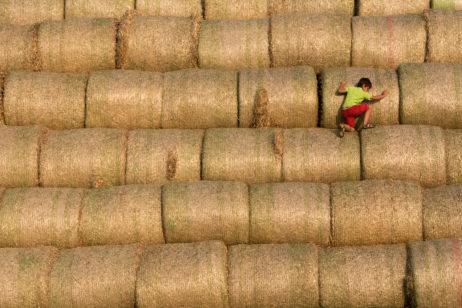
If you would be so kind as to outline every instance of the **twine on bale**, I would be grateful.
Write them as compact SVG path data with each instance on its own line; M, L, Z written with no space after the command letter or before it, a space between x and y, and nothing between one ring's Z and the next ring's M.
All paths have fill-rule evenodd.
M24 25L38 23L49 20L60 20L64 19L64 0L35 0L33 1L0 1L0 24Z
M266 18L269 14L268 9L268 5L266 0L248 0L244 1L224 0L204 0L204 5L205 19L210 20L220 20L224 19L241 20L245 20Z
M87 18L121 18L127 10L133 10L135 5L135 0L118 0L114 1L108 0L91 1L83 0L65 0L65 7L66 19Z
M403 14L422 14L425 10L429 8L430 4L428 0L400 1L402 0L359 0L357 9L359 16L398 15Z
M346 14L351 16L354 15L355 1L353 0L312 0L308 1L304 0L268 0L268 10L270 14L292 14L296 13L313 14Z
M37 23L33 25L27 25L23 26L19 25L0 25L0 72L23 71L34 71L38 69L38 43L37 39L39 26Z
M446 156L445 161L447 173L447 177L446 180L447 184L455 184L462 183L462 158L460 154L462 146L462 129L449 129L445 131L445 140Z
M188 17L192 16L195 18L202 19L202 5L201 0L159 0L155 1L149 0L136 0L136 9L139 13L143 15L154 16L167 16Z

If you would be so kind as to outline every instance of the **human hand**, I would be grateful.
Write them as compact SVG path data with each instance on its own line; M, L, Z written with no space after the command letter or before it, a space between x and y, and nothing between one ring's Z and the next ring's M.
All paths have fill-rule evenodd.
M340 85L341 87L345 86L347 82L346 81L342 81Z

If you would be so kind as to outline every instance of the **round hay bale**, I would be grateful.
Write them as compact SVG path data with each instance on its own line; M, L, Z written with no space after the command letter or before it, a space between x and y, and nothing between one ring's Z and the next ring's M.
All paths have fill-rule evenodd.
M255 183L278 182L281 180L281 157L276 148L275 143L276 135L281 133L279 129L255 129L247 128L239 129L235 128L225 129L217 129L208 129L205 134L202 158L202 174L203 180L221 181L242 181L251 184Z
M426 40L425 21L421 15L410 15L376 16L353 17L352 22L352 66L384 68L396 69L401 63L422 63L425 61L426 47ZM407 3L404 0L400 3Z
M299 67L283 68L257 69L242 71L239 74L239 123L240 127L251 127L256 115L257 102L256 98L259 90L266 89L268 94L268 98L267 115L269 118L271 126L284 127L290 128L295 127L316 127L318 122L318 109L317 80L313 68L304 66Z
M79 19L47 22L41 23L38 33L38 55L40 63L41 71L77 73L88 73L89 71L115 69L116 33L116 19L94 18L96 19Z
M432 187L444 185L446 181L446 176L444 132L441 128L432 126L414 125L398 125L394 126L384 126L361 131L361 154L363 179L389 179L419 182L423 187Z
M405 307L406 299L403 284L406 274L406 248L405 244L391 245L366 246L358 247L342 247L328 248L320 252L319 265L320 306L325 308L350 307Z
M0 24L6 24L23 25L43 22L49 20L60 20L64 19L64 0L52 0L16 1L6 0L8 1L0 1Z
M149 0L136 0L136 9L140 14L152 16L167 16L188 17L192 16L196 18L202 19L202 5L201 0L159 0L155 1Z
M49 285L50 272L58 252L57 248L49 247L42 247L38 248L0 248L0 286L0 306L12 308L26 308L49 307L49 302L48 295L50 290Z
M249 198L247 185L239 182L215 182L201 181L199 182L171 183L162 186L162 198L163 220L166 242L171 243L181 242L185 243L212 240L221 240L227 245L249 243Z
M284 137L285 141L283 159L283 170L284 180L292 182L294 181L315 182L329 183L337 181L347 181L360 180L361 171L360 162L360 142L357 134L353 133L346 133L344 138L338 138L336 130L317 128L309 128L307 129L289 129L284 131Z
M267 244L263 245L239 245L230 247L228 260L229 276L228 280L230 304L231 307L318 307L319 296L318 281L318 251L316 246L312 244Z
M163 184L169 181L196 181L201 179L201 158L202 142L204 130L160 129L158 130L137 130L129 132L127 152L127 157L126 180L127 184Z
M21 187L38 186L39 181L38 177L39 173L38 166L39 148L40 140L44 134L44 130L37 126L26 126L22 127L4 126L0 126L0 187Z
M340 182L331 184L331 233L332 246L354 246L380 244L396 244L422 240L422 188L416 183L387 180L368 180L364 181Z
M269 184L256 184L251 186L250 191L250 243L304 243L308 242L323 246L329 245L330 231L330 199L329 186L325 184L305 183L273 183Z
M257 0L246 0L242 1L228 0L204 0L204 5L205 19L210 20L230 19L237 20L245 20L266 18L269 14L268 13L268 6L267 1Z
M39 125L58 130L64 129L83 128L85 120L85 95L87 80L86 75L67 74L38 72L18 72L9 74L5 82L4 95L4 109L5 121L7 125L25 126L28 125Z
M408 287L411 295L413 307L424 308L422 307L435 308L454 308L462 306L461 286L462 284L462 272L461 255L462 241L458 239L443 239L430 241L412 243L408 245L408 256L410 265L409 282Z
M98 181L102 181L104 185L110 186L125 185L126 146L127 140L126 135L126 131L119 129L91 128L62 131L50 131L41 144L40 165L40 182L43 187L76 187L87 188L94 187Z
M437 8L453 10L462 10L462 2L459 0L431 0L431 8Z
M120 18L124 15L127 10L133 10L135 5L135 0L99 0L95 1L81 0L65 0L65 14L66 19L87 18Z
M162 228L161 205L161 190L159 186L137 185L128 185L124 186L90 190L85 198L83 208L81 212L80 229L81 241L84 246L91 245L112 245L138 243L145 245L160 244L164 243L164 238Z
M61 252L51 272L50 285L50 307L107 307L122 308L135 307L135 288L136 272L138 267L141 250L137 245L127 245L125 246L105 246L83 247L60 251Z
M236 72L213 70L190 69L165 73L165 88L163 97L162 120L162 128L203 128L226 127L238 127L238 93L237 84L238 77Z
M227 247L221 242L213 241L188 244L175 244L159 245L147 247L142 255L136 283L136 302L138 308L155 307L189 307L196 308L228 307L227 272Z
M6 190L3 195L2 204L0 208L0 247L34 247L42 245L48 245L62 248L75 247L79 245L79 236L78 232L80 211L85 192L81 189L39 188L15 188Z
M422 14L425 10L429 8L430 4L428 0L415 0L411 1L393 0L359 0L357 5L358 15L361 16L374 16L389 15L412 14Z
M462 49L459 42L462 40L462 10L455 11L440 9L432 9L424 12L424 16L426 20L427 24L428 41L427 44L427 55L426 60L427 62L462 63Z
M140 16L134 11L128 11L125 15L121 22L118 35L118 68L127 69L134 69L163 72L187 68L197 67L197 54L198 34L200 23L194 18L190 18L166 16Z
M159 128L161 123L161 116L164 87L163 82L163 76L161 73L123 70L111 70L91 73L88 81L86 105L86 127L106 127L131 129L142 128Z
M420 124L435 125L445 128L462 128L462 123L461 119L462 113L462 65L450 64L425 63L423 64L404 64L399 67L399 72L401 99L400 118L402 124Z
M354 0L312 0L308 1L304 0L268 0L268 9L271 14L292 14L296 13L313 14L346 14L351 16L354 14L355 2Z
M15 25L0 25L0 72L23 71L33 71L38 69L37 56L38 50L37 35L39 24L34 25L29 25L25 26Z
M459 130L453 130L445 130L446 161L447 179L446 178L447 184L455 184L462 183L462 157L461 153L462 145L462 130L458 129Z
M340 83L345 80L348 86L356 86L359 80L364 77L370 79L373 86L371 90L371 95L381 95L386 88L390 94L385 98L378 101L372 101L368 102L373 109L370 118L371 123L383 125L392 125L399 124L399 108L400 90L396 70L388 69L360 68L327 68L322 71L322 109L321 126L327 128L338 128L339 123L343 121L341 114L342 106L346 95L341 95L337 92L339 88Z
M205 69L209 68L216 69L238 70L270 66L269 45L269 19L256 19L254 20L207 20L203 22L199 35L199 67Z
M341 66L350 66L351 46L351 18L347 15L320 15L294 14L292 15L274 15L271 19L271 47L273 63L274 67L285 66L283 67L306 65L312 66L316 73L320 73L323 68Z

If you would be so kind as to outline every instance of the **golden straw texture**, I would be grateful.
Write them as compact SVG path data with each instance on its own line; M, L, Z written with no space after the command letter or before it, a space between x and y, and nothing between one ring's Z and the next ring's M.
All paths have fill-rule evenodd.
M164 90L163 81L163 75L160 73L124 70L112 70L91 73L88 82L86 104L86 127L106 127L131 129L142 128L159 128L161 123L161 118L163 95Z
M133 10L135 5L135 0L94 0L90 1L86 0L65 0L65 15L66 19L83 18L98 18L102 17L111 18L118 18L122 17L127 10Z
M431 0L431 7L433 8L437 8L453 10L462 10L462 2L459 0Z
M199 64L200 68L206 68L236 70L265 67L270 67L269 44L269 19L255 19L253 20L207 20L203 22L199 35Z
M274 15L271 19L271 46L273 62L274 67L309 65L313 67L316 73L320 73L323 68L339 66L350 66L351 42L351 18L347 15L320 15L294 14L292 15Z
M317 81L313 68L305 66L298 67L244 70L239 73L239 123L240 127L251 127L254 120L256 109L256 100L259 90L266 89L268 94L268 99L267 114L270 120L270 126L291 128L294 127L316 127L318 122L318 110Z
M440 127L417 125L413 126L409 125L398 125L394 126L384 126L361 131L361 152L363 179L390 179L412 181L418 182L425 187L432 187L444 185L446 181L446 177L444 132Z
M405 295L403 284L406 274L406 247L403 243L399 245L385 245L356 247L328 248L320 252L319 265L320 295L320 306L326 308L349 307L405 307Z
M4 84L6 77L7 73L1 72L0 73L0 126L5 125L4 112L4 98L3 100L4 94Z
M268 5L266 0L247 0L243 1L229 0L204 0L205 19L210 20L217 20L224 19L243 20L265 18L269 15L268 12Z
M127 184L161 184L171 181L195 181L201 179L200 171L202 142L204 130L189 130L163 129L161 130L137 130L129 132L127 155L127 161L126 176Z
M159 245L147 247L142 255L136 283L136 291L137 307L141 308L154 307L174 308L179 307L202 308L228 307L227 276L227 247L221 242L204 242L189 244L177 244Z
M358 15L361 16L372 16L389 15L412 14L422 14L425 10L429 8L430 4L428 0L414 0L410 1L396 0L359 0L357 5Z
M86 196L81 214L80 229L81 241L83 245L111 245L138 243L145 245L160 244L164 243L164 238L162 228L161 205L161 192L160 187L147 185L128 185L124 186L90 190Z
M271 183L269 184L256 184L251 186L250 191L250 210L251 214L250 229L250 243L304 243L308 242L323 246L329 245L330 229L330 199L329 186L325 184L313 183Z
M140 0L136 0L136 9L140 14L152 16L169 16L188 17L193 16L196 18L202 18L202 7L201 0Z
M20 25L37 23L49 20L62 20L64 17L64 0L35 0L31 1L19 0L4 0L0 2L0 24L13 24Z
M37 37L38 25L21 26L17 25L0 25L0 72L23 71L32 71L37 69Z
M445 130L446 159L447 179L446 178L447 184L453 184L462 183L462 156L461 152L462 144L462 130L458 129L459 130Z
M162 128L203 128L226 127L238 127L238 120L237 73L228 71L191 69L165 73L165 88L163 97L162 120Z
M78 187L87 188L94 187L98 182L102 182L102 186L125 185L126 138L126 132L120 129L88 128L63 131L50 131L45 139L42 143L40 159L40 182L43 187Z
M249 243L249 198L247 185L239 182L216 182L201 181L199 182L171 183L163 185L162 190L163 224L165 231L165 238L168 243L183 242L194 242L210 240L222 240L226 245Z
M372 88L370 92L373 95L381 95L386 88L390 94L385 98L378 101L366 101L372 109L369 121L371 123L385 125L392 125L399 124L399 107L400 91L398 81L398 77L395 70L387 69L361 68L328 68L323 70L321 77L322 79L322 111L321 126L327 128L337 128L339 123L344 120L341 115L342 105L346 96L341 95L337 92L342 81L347 81L347 87L356 86L361 78L369 78L372 84Z
M291 14L295 13L318 14L344 14L353 15L354 13L355 1L353 0L284 0L268 0L268 9L271 14Z

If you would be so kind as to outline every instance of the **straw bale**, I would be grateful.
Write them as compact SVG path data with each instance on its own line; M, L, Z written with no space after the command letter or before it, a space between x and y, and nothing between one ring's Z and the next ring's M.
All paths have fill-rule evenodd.
M346 133L344 138L338 138L336 130L317 128L309 128L307 129L289 129L284 131L285 144L283 158L283 168L284 180L289 181L297 181L329 183L337 181L346 181L359 180L361 171L360 164L360 143L357 133Z
M398 125L394 126L384 126L361 131L361 151L363 179L389 179L419 182L423 187L432 187L444 185L446 180L444 132L440 127L417 125Z
M406 247L403 243L395 245L386 245L354 247L342 247L328 248L320 252L319 265L320 295L320 305L325 308L350 307L405 307L404 281L406 276Z
M319 294L318 283L318 250L314 244L265 244L263 245L243 245L231 246L229 250L228 266L229 270L229 294L231 307L318 307Z
M462 10L462 2L459 0L431 0L431 8L437 8L453 10Z
M246 0L242 1L230 0L204 0L204 5L205 19L210 20L230 19L237 20L245 20L266 18L269 14L267 1L257 0Z
M86 75L52 73L40 72L18 72L9 74L5 82L4 95L4 104L5 124L10 125L24 126L27 125L39 125L58 130L62 129L83 128L85 120L85 95L87 80Z
M79 19L49 22L45 22L41 24L38 32L38 54L40 65L42 71L76 73L87 73L94 70L100 70L115 69L116 35L116 19L94 18L96 19Z
M163 225L164 223L166 243L183 242L194 242L212 240L222 240L226 245L249 243L249 198L247 185L239 182L217 182L201 181L197 182L173 183L165 184L162 189Z
M122 20L118 35L118 68L127 69L134 69L163 72L187 68L197 67L197 40L199 28L199 22L195 18L191 18L166 16L140 16L134 11L128 11Z
M126 178L127 184L163 184L169 181L195 181L201 179L201 156L202 142L204 131L200 130L172 129L161 129L157 130L139 130L131 131L128 138L127 161Z
M197 308L228 307L227 276L227 248L222 242L215 241L187 244L175 244L159 245L147 247L142 256L136 284L136 293L137 307L141 308L152 307L186 307Z
M140 14L152 16L167 16L188 17L193 16L196 18L202 18L202 5L201 0L158 0L154 1L150 0L136 0L136 9Z
M427 24L428 39L427 46L427 62L462 63L462 50L461 46L462 36L462 3L458 1L460 7L458 11L454 11L442 9L433 9L425 11L424 14Z
M304 243L308 242L323 246L329 245L330 228L330 199L329 186L325 184L307 183L272 183L268 184L255 184L250 187L250 243Z
M429 8L430 4L429 0L414 0L410 1L396 0L359 0L357 5L358 15L361 16L372 16L389 15L412 14L422 14L425 10Z
M78 308L82 307L121 308L135 307L135 289L136 271L138 267L141 250L137 245L127 245L125 246L105 246L83 247L60 251L61 252L51 272L50 285L50 307L69 307Z
M274 143L275 137L279 129L265 129L239 128L221 129L208 129L205 134L202 158L202 176L204 180L242 181L251 184L255 183L278 182L281 180L281 161L279 153L277 153Z
M37 23L49 20L60 20L64 19L64 0L35 0L31 1L17 0L4 0L0 2L0 24L8 24L23 25Z
M462 183L462 130L458 129L459 130L453 129L455 130L445 130L446 159L447 179L446 178L447 184L453 184Z
M312 0L308 1L304 0L268 0L268 9L271 14L292 14L296 13L315 14L347 14L351 16L354 14L355 2L354 0Z
M268 113L268 93L266 89L262 88L257 91L255 102L255 107L253 111L253 118L250 127L255 128L259 128L270 127L271 125L270 119Z
M421 15L408 14L410 15L376 16L369 16L353 17L352 22L352 66L384 68L396 69L401 63L421 63L425 61L426 47L426 40L425 21ZM401 3L407 3L407 1L401 1Z
M32 71L37 69L37 39L38 25L29 25L25 26L17 25L0 25L0 72L23 71Z
M462 242L458 239L444 239L429 241L412 243L408 245L408 255L410 266L409 281L408 287L410 290L413 307L424 308L454 308L462 306L461 287L462 282L461 267L461 250Z
M0 126L0 187L22 187L37 186L39 181L38 176L39 172L38 165L39 148L40 140L44 133L44 130L37 126L26 126L22 127L6 126Z
M50 272L58 252L57 248L49 247L42 247L38 248L0 248L0 286L0 307L17 308L49 307L49 301L48 297L49 291L49 282Z
M161 123L161 116L164 87L163 82L163 77L162 73L122 70L111 70L91 73L89 78L87 90L86 121L86 127L107 127L133 129L138 128L159 128Z
M165 73L165 87L163 99L162 118L162 128L193 128L238 127L238 95L237 82L238 78L236 72L213 70L187 69L173 72Z
M92 128L80 129L62 131L50 131L47 137L42 143L40 159L40 182L43 187L76 187L89 188L93 186L95 182L101 180L109 186L125 184L126 142L127 144L126 131L119 129Z
M5 125L4 112L4 108L3 104L4 104L3 100L4 92L4 84L6 77L7 74L5 73L0 72L0 126L3 125Z
M261 89L266 89L268 98L267 113L271 126L285 127L289 128L296 127L316 127L318 120L318 108L317 81L313 68L305 66L300 67L260 69L247 70L239 72L239 113L240 127L251 127L257 111L257 102L258 94Z
M348 86L355 86L360 79L364 77L370 79L373 86L371 90L371 95L381 95L386 88L390 94L385 98L378 101L372 101L368 102L373 109L370 118L371 123L383 125L392 125L399 124L399 107L400 91L398 81L397 71L390 69L357 68L330 68L324 69L321 76L322 80L322 111L321 126L327 128L336 128L343 120L341 115L342 105L346 95L340 95L337 91L341 82L345 80Z
M351 46L351 18L347 15L320 15L294 14L292 15L274 15L271 19L271 46L273 63L274 67L308 65L313 67L316 73L320 73L323 68L341 66L350 66Z
M238 70L265 67L270 67L269 42L269 19L255 19L253 20L207 20L203 22L199 35L199 64L200 68Z
M160 244L164 243L164 238L162 228L161 205L161 192L160 187L156 186L140 185L128 185L124 186L90 190L86 196L81 214L80 229L81 241L84 246L91 245L112 245L138 243L145 245Z
M66 19L83 18L99 18L103 17L108 18L121 18L127 10L133 10L135 7L135 0L95 0L91 1L85 0L65 0L65 15Z

